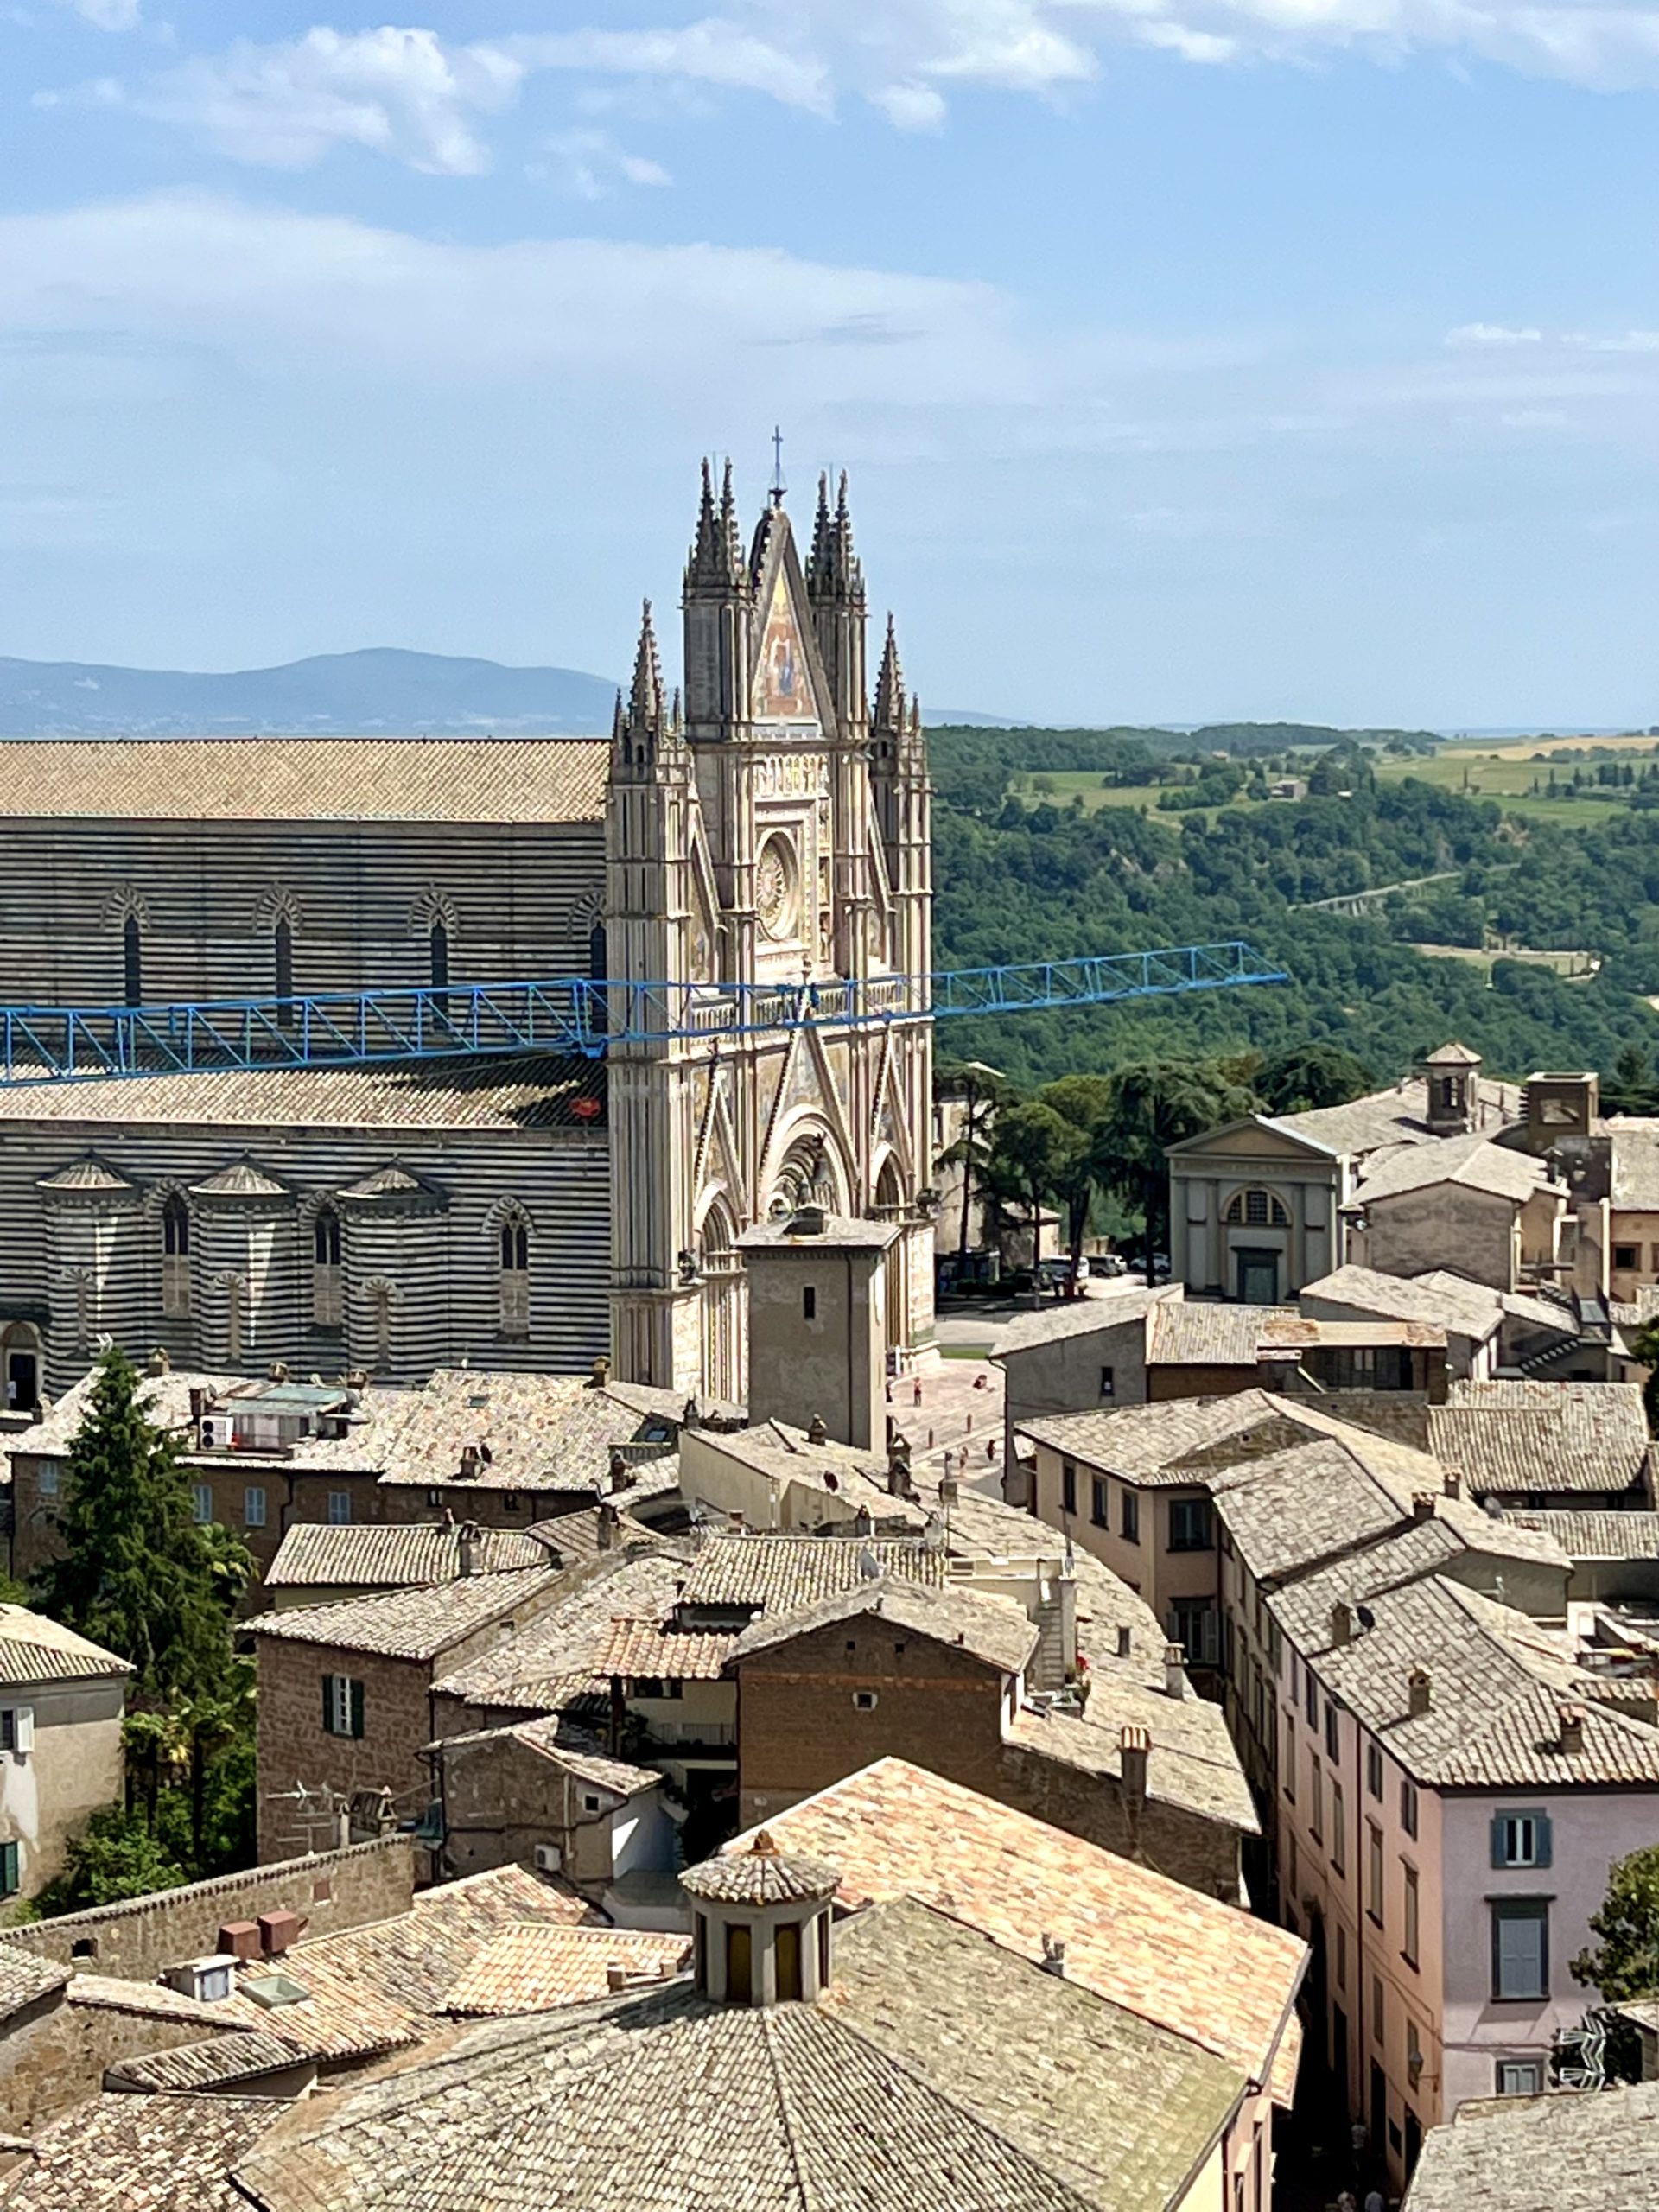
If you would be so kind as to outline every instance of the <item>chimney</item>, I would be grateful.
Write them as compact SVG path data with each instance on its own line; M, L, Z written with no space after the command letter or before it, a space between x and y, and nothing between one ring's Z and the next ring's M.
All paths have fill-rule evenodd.
M1458 1471L1447 1468L1444 1477L1444 1496L1453 1500L1460 1499L1462 1493L1461 1476Z
M1353 1624L1352 1610L1346 1602L1338 1600L1332 1607L1330 1616L1330 1642L1333 1647L1345 1645L1351 1640Z
M1166 1645L1165 1650L1165 1688L1166 1695L1178 1700L1184 1699L1187 1693L1187 1683L1185 1670L1185 1653L1183 1645L1173 1643Z
M1432 1698L1432 1680L1429 1672L1422 1667L1414 1667L1408 1675L1408 1709L1411 1717L1419 1717L1430 1711Z
M617 1492L628 1488L631 1478L631 1471L622 1452L613 1450L610 1456L608 1468L609 1486L612 1492Z
M273 1957L282 1955L298 1939L305 1923L299 1913L286 1910L279 1910L257 1915L257 1924L261 1944L266 1955Z
M614 1508L607 1504L601 1504L599 1510L597 1541L599 1550L602 1552L614 1548L619 1536L619 1516Z
M193 1426L199 1425L206 1411L208 1393L202 1387L192 1385L189 1389L189 1418Z
M244 1961L258 1958L262 1952L261 1930L257 1921L245 1920L220 1925L214 1949L221 1955L228 1955Z
M1043 1955L1040 1963L1040 1970L1058 1978L1065 1979L1066 1945L1063 1940L1045 1930L1041 1937Z
M461 1479L472 1479L477 1477L481 1461L477 1445L469 1443L462 1447L460 1456L458 1473Z
M816 1446L822 1446L828 1442L828 1432L826 1425L821 1415L814 1414L810 1421L806 1432L807 1442Z
M170 1371L171 1365L170 1356L164 1347L157 1347L151 1351L148 1363L149 1373L153 1376L163 1376Z
M1132 1724L1122 1726L1120 1734L1120 1755L1122 1790L1125 1797L1138 1804L1144 1803L1147 1792L1149 1755L1151 1745L1149 1731L1143 1726Z
M268 1379L274 1382L281 1383L288 1382L289 1378L289 1371L287 1364L281 1361L273 1361L268 1367Z
M458 1534L458 1554L459 1573L461 1578L470 1578L478 1572L479 1554L481 1545L481 1532L478 1523L469 1521L461 1525Z
M874 1534L874 1516L867 1506L861 1504L855 1514L854 1521L854 1532L856 1536L867 1537Z
M626 1964L617 1961L607 1962L606 1972L607 1991L613 1993L620 1991L626 1987L629 1977Z
M1121 1658L1129 1658L1132 1655L1133 1635L1131 1626L1121 1624L1116 1630L1116 1656Z
M1413 1522L1426 1522L1433 1518L1434 1507L1434 1499L1432 1493L1420 1491L1413 1493L1411 1503Z
M593 1360L589 1387L596 1389L604 1389L610 1379L611 1363L607 1357L601 1355Z
M957 1507L959 1497L959 1484L955 1475L943 1475L939 1480L938 1495L941 1506L948 1510Z
M1559 1707L1560 1749L1564 1754L1580 1754L1584 1749L1585 1708L1581 1705L1564 1703Z

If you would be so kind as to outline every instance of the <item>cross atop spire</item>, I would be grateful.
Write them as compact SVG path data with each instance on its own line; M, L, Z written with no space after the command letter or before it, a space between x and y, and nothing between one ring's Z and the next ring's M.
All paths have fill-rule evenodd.
M774 464L770 490L771 503L775 507L782 507L786 488L784 474L782 457L783 438L780 426L775 424L772 437Z
M872 726L876 733L891 737L901 734L906 728L906 697L904 677L898 653L893 615L889 613L881 661L879 671Z

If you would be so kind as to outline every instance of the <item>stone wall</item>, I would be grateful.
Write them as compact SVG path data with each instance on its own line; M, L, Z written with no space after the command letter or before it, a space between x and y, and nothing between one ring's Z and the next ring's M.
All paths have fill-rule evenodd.
M321 1792L392 1792L397 1817L420 1814L428 1770L423 1751L430 1738L429 1688L432 1671L429 1662L397 1659L306 1642L261 1637L258 1640L257 1766L259 1850L268 1857L301 1851L326 1839L331 1817ZM359 1738L334 1735L323 1728L321 1680L333 1674L363 1683L364 1734ZM314 1796L308 1805L282 1796L302 1786Z
M143 1980L156 1978L163 1967L212 1952L220 1925L279 1910L296 1910L305 1921L308 1938L342 1930L406 1912L413 1902L416 1851L409 1836L391 1837L255 1868L5 1931L6 1944L66 1963L78 1962L105 1974Z
M66 2110L99 2092L106 2069L118 2060L147 2055L200 2040L209 2031L192 2021L159 2019L109 2007L71 2005L61 1989L24 2012L10 2018L0 2040L0 2132L29 2135Z
M1021 1745L1002 1746L999 1782L988 1792L999 1801L1116 1854L1135 1859L1194 1890L1236 1904L1240 1891L1240 1838L1237 1829L1154 1796L1139 1802L1125 1796L1119 1778L1074 1767Z

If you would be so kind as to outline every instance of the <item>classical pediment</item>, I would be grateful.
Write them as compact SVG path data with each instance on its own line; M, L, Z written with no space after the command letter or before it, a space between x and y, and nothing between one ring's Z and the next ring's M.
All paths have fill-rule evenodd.
M1250 1116L1181 1141L1166 1149L1173 1172L1182 1173L1205 1173L1208 1162L1235 1166L1249 1162L1268 1165L1276 1163L1331 1166L1338 1157L1329 1147L1291 1133L1262 1116Z

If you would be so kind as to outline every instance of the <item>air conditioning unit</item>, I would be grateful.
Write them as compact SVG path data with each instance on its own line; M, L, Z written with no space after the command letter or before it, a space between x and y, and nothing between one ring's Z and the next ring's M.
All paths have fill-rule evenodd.
M232 1431L230 1422L221 1418L206 1418L200 1424L200 1447L204 1450L228 1449L232 1441Z
M201 2002L216 2002L228 1998L231 1994L232 1973L239 1961L234 1955L216 1953L165 1969L162 1979L174 1989Z
M560 1847L543 1842L534 1846L534 1860L537 1872L549 1875L558 1875L562 1871L563 1855Z

